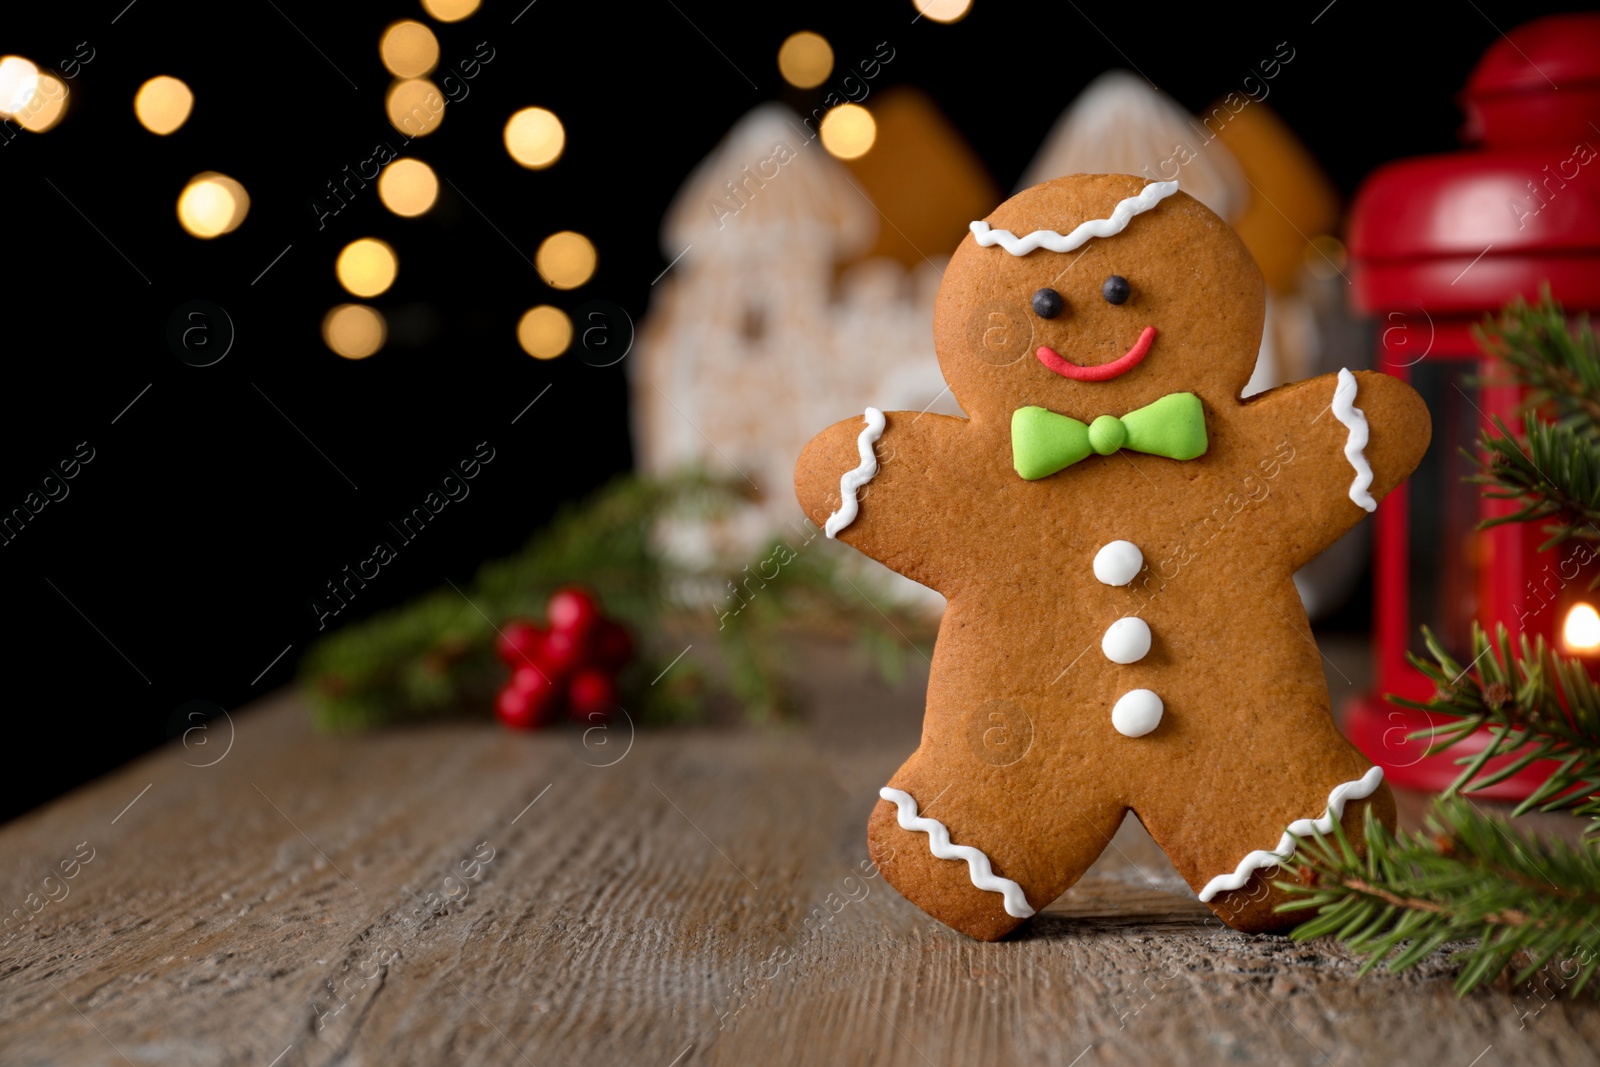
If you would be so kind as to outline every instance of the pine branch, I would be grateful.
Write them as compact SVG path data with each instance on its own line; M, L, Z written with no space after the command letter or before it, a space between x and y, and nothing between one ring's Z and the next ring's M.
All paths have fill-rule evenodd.
M1600 422L1600 352L1586 312L1570 322L1562 306L1553 299L1548 285L1543 285L1538 302L1530 307L1519 294L1503 310L1498 320L1490 317L1472 331L1482 351L1509 371L1513 382L1528 389L1523 411L1545 409L1553 414L1557 422L1578 426L1592 436Z
M1497 319L1490 317L1473 332L1490 364L1507 371L1507 379L1490 383L1524 387L1527 393L1520 407L1525 426L1520 442L1497 416L1494 421L1497 434L1485 429L1479 442L1483 454L1471 457L1480 469L1472 481L1489 487L1484 496L1520 502L1515 512L1483 522L1483 528L1506 523L1541 522L1549 536L1542 549L1575 540L1600 541L1600 349L1586 313L1571 321L1544 285L1538 303L1530 306L1519 296L1512 300Z
M1569 541L1600 542L1600 442L1591 429L1571 424L1552 424L1530 416L1524 421L1524 439L1520 443L1497 415L1492 419L1499 434L1484 430L1479 441L1482 456L1471 456L1481 472L1468 480L1492 487L1483 493L1487 498L1517 500L1522 505L1511 514L1482 521L1480 529L1508 523L1542 522L1549 539L1539 547L1541 551Z
M1590 678L1581 660L1556 656L1541 636L1532 642L1523 634L1515 651L1506 627L1499 625L1494 641L1475 623L1471 635L1472 660L1466 667L1456 662L1425 627L1423 632L1433 663L1413 654L1408 659L1438 687L1432 699L1421 702L1391 696L1393 703L1452 718L1456 721L1412 736L1431 741L1430 754L1441 751L1486 727L1491 740L1479 754L1457 760L1464 768L1446 794L1485 789L1544 759L1557 762L1546 781L1515 809L1519 815L1535 808L1545 811L1570 810L1579 815L1600 816L1600 685ZM1485 770L1488 761L1505 756L1508 762L1493 771ZM1588 832L1600 831L1600 820Z
M1554 963L1562 984L1574 997L1588 985L1600 958L1600 851L1525 834L1460 798L1438 801L1422 832L1392 834L1368 808L1364 827L1365 855L1359 854L1337 822L1333 834L1299 838L1296 854L1281 865L1287 877L1274 883L1291 897L1279 911L1316 910L1315 916L1292 931L1297 941L1331 934L1364 958L1362 975L1381 965L1394 972L1405 970L1451 942L1474 941L1453 957L1463 965L1454 985L1460 996L1492 980L1519 960L1525 961L1512 980L1519 984Z

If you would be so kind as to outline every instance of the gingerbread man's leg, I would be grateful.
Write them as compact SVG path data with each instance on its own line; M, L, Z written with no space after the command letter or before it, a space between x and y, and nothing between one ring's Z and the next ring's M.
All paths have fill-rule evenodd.
M990 942L1008 934L1070 887L1093 862L1119 827L1127 808L1118 800L1105 795L1102 786L1031 767L996 767L961 741L943 745L935 732L884 788L869 823L869 850L875 864L902 895L939 921L972 937Z
M1303 721L1297 741L1269 751L1230 753L1223 747L1200 756L1220 769L1228 791L1200 804L1190 790L1152 789L1133 803L1135 812L1196 893L1229 926L1248 933L1284 930L1308 919L1306 912L1279 913L1275 909L1291 897L1271 883L1284 877L1273 855L1287 853L1285 831L1293 825L1297 833L1309 834L1313 824L1326 834L1337 818L1356 851L1364 853L1363 824L1368 807L1392 831L1396 816L1394 798L1381 773L1339 735L1327 713L1318 711ZM1184 771L1192 783L1203 779L1198 771Z

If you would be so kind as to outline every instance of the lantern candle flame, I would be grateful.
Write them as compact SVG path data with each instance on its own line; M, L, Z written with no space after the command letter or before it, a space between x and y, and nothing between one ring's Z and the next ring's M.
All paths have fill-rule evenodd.
M1562 633L1562 640L1568 651L1583 654L1592 654L1600 650L1600 614L1595 607L1587 603L1579 602L1569 609L1564 621Z

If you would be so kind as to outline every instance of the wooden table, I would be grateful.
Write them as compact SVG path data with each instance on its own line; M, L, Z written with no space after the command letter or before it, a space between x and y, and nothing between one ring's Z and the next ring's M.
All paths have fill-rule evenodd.
M293 693L237 713L226 723L155 753L0 830L0 901L27 914L0 948L0 1063L21 1064L633 1064L1036 1064L1171 1063L1422 1064L1464 1067L1595 1062L1600 1009L1499 987L1457 1000L1443 956L1406 975L1356 977L1357 963L1337 947L1220 930L1133 819L1086 878L1012 941L983 945L942 928L863 871L865 821L879 786L916 742L920 680L891 691L864 676L839 649L808 652L809 723L784 730L700 729L589 737L573 732L515 736L492 726L445 725L342 737L317 737ZM65 860L74 877L45 878Z

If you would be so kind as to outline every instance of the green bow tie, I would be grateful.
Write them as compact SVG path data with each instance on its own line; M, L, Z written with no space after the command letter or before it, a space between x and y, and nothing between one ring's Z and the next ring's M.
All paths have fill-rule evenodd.
M1190 460L1205 454L1208 444L1201 402L1193 393L1172 393L1119 418L1104 414L1088 424L1034 405L1017 409L1012 416L1013 467L1024 480L1038 480L1058 472L1092 454L1110 455L1121 448L1179 460Z

